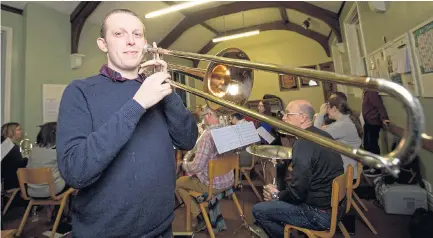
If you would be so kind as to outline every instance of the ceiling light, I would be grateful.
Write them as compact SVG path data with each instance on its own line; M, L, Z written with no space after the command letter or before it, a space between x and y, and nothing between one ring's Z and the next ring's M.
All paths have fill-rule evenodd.
M246 32L238 34L237 34L226 36L215 38L212 40L214 43L223 41L230 40L238 38L250 36L259 34L261 32L258 30L254 31Z
M145 18L150 18L159 16L167 14L172 12L179 11L184 9L193 7L199 5L204 4L208 2L210 2L210 0L197 0L195 1L190 1L185 3L174 5L170 7L155 11L149 13L145 15Z
M309 81L309 86L317 86L318 85L316 81L312 80Z

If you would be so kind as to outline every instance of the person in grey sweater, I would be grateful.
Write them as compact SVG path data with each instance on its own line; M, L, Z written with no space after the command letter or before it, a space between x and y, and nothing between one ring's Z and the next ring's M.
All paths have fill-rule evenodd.
M36 145L32 150L27 166L27 168L51 168L55 189L55 193L58 194L62 192L65 188L65 181L61 176L57 165L56 142L56 132L57 122L49 122L40 126L40 130L37 136ZM51 196L50 189L48 184L28 184L27 193L28 191L29 196L34 197L43 198Z
M316 117L314 122L314 126L327 132L336 140L343 143L347 144L355 148L359 148L362 143L363 130L360 122L358 118L354 115L352 111L349 107L346 100L346 96L340 92L335 92L329 97L328 102L322 105L319 112ZM343 164L344 162L345 173L349 164L353 165L354 171L354 179L358 178L357 167L357 161L346 156L342 154ZM336 121L328 125L324 125L324 117L326 113L330 116L328 117Z

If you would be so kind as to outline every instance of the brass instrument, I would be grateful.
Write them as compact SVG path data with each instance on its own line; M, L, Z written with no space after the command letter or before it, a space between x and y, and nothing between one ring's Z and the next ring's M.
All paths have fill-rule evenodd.
M20 151L23 157L28 157L30 154L33 147L33 145L31 141L28 137L27 134L25 134L24 139L20 141L19 145L20 149Z
M209 106L217 110L222 106L258 120L303 139L309 140L347 156L371 167L386 169L392 176L398 176L400 169L400 165L410 163L420 148L422 135L424 131L424 113L419 100L415 97L403 86L385 79L357 76L344 75L331 72L321 71L303 68L292 68L282 65L253 62L240 50L229 49L219 52L216 56L156 48L149 45L143 48L145 53L155 56L159 54L195 60L202 60L210 62L204 78L204 92L180 83L171 81L172 86L206 99ZM371 153L362 149L354 148L342 143L288 124L276 119L242 107L251 92L253 79L253 69L261 70L310 78L316 80L331 82L385 92L401 101L407 113L407 123L404 135L395 150L385 155L379 155ZM239 86L240 93L236 95L231 95L228 90L233 78L223 75L224 70L234 71L237 76L244 76L233 79L233 83Z

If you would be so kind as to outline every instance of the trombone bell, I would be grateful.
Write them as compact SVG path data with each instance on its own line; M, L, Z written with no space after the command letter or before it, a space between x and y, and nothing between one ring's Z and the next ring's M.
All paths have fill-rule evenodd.
M251 93L253 85L254 75L253 70L248 68L241 68L225 65L224 64L210 63L207 68L204 80L204 91L219 98L230 101L239 105L244 105ZM235 59L250 60L246 53L239 49L235 48L229 48L218 52L216 56L220 56ZM218 111L224 114L231 112L225 107L223 107L219 104L206 100L207 105L213 110Z

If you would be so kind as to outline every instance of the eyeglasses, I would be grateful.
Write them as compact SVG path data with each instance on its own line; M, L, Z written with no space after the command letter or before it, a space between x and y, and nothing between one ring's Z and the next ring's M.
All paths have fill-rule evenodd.
M291 112L293 113L289 112L285 112L285 116L294 115L301 115L304 113L296 112Z

